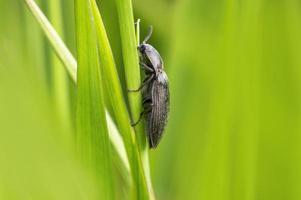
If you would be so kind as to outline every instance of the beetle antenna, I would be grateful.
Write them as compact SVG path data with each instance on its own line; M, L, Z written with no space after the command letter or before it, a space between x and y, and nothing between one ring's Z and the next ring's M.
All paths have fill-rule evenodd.
M142 43L144 44L149 40L151 36L153 31L153 27L151 26L149 26L148 33Z

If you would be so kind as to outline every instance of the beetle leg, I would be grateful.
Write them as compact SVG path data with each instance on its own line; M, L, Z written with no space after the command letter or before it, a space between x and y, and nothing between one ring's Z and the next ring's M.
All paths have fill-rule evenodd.
M147 71L152 72L154 72L154 69L153 69L146 64L142 62L140 62L140 64L143 68L144 69Z
M137 122L131 124L131 126L135 127L141 120L143 115L146 114L151 111L152 107L150 106L149 108L145 109L141 112L138 120L137 121Z
M134 89L134 90L129 89L128 92L138 92L139 91L144 87L151 81L152 81L152 80L154 76L154 74L151 75L144 80L142 84L138 89Z
M151 98L146 98L144 99L143 100L142 105L144 105L148 103L150 103L151 105L152 101Z
M141 121L143 114L144 116L144 112L143 110L140 114L139 119L138 118L137 122L133 123L131 123L131 126L134 127Z

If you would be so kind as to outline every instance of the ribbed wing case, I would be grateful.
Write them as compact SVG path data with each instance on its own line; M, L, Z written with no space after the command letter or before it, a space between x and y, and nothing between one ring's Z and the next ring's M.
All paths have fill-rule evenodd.
M158 144L159 143L166 124L169 110L169 95L168 82L167 77L162 80L162 76L160 81L155 79L150 86L152 98L152 109L147 115L147 129L149 141L150 148L155 148Z

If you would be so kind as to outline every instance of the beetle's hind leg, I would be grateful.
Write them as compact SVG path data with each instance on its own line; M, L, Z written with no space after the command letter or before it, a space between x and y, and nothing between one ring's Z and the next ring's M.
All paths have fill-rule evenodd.
M136 122L131 124L131 126L135 127L141 120L144 114L145 114L149 113L152 109L152 103L151 99L147 98L143 100L144 109L140 114L139 118Z
M151 82L154 77L154 74L149 75L151 76L146 77L141 85L138 89L128 89L128 92L137 92L141 91L141 89L145 87L145 86Z
M131 124L132 127L134 127L141 121L143 114L144 116L144 112L143 110L140 114L139 118L136 122L132 123Z

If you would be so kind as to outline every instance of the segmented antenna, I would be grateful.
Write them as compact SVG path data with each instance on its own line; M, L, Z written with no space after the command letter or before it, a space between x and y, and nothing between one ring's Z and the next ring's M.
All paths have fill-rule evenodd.
M151 26L149 26L148 33L142 43L144 44L149 40L151 36L153 31L153 27Z

